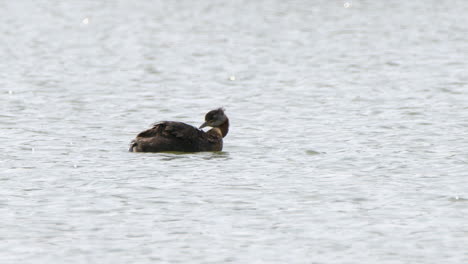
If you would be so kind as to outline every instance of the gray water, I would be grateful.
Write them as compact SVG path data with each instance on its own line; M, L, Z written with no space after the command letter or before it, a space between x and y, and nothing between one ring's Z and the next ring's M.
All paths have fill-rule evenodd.
M0 263L468 263L468 14L468 1L450 1L246 1L3 1L0 5ZM137 133L162 120L176 120L199 126L207 111L223 105L232 124L222 152L190 154L127 153L128 143Z

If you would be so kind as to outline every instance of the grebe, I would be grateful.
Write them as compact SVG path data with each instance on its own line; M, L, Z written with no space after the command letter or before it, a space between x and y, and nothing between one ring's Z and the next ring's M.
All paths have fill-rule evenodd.
M136 138L131 142L129 152L162 152L166 151L187 152L214 151L221 151L223 147L223 138L227 135L229 128L229 121L222 107L208 112L205 116L205 121L198 129L190 125L181 122L165 121L157 123L151 128L138 134ZM207 126L213 127L209 131L205 132L200 129Z

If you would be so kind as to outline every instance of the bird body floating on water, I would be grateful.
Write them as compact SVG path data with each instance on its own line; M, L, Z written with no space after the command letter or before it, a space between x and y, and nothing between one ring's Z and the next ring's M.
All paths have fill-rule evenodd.
M227 135L229 128L229 120L225 114L224 109L220 108L208 112L205 116L205 122L198 128L192 126L181 122L165 121L154 124L153 127L138 134L136 138L131 142L129 152L190 152L213 151L221 151L223 147L223 138ZM205 132L201 129L207 126L213 127L209 131Z

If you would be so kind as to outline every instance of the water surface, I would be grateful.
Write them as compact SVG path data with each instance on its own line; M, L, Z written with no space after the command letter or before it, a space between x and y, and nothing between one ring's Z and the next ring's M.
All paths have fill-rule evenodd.
M468 2L464 1L225 1L92 1L69 2L45 1L9 1L2 4L0 30L0 179L2 190L0 201L0 263L431 263L464 263L468 261L468 180L467 176L468 82ZM176 120L199 126L206 112L223 105L232 125L221 153L175 154L151 154L127 153L128 143L137 133L159 120Z

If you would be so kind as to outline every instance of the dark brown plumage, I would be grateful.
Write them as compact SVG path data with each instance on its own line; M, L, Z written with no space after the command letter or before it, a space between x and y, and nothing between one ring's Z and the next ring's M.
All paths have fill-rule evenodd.
M221 151L223 147L223 138L227 135L229 128L229 121L222 108L208 112L205 116L205 121L198 129L190 125L180 122L166 121L155 124L153 127L138 134L136 138L131 143L129 152L163 152L167 151L186 152L215 151ZM214 127L206 132L200 129L206 126Z

